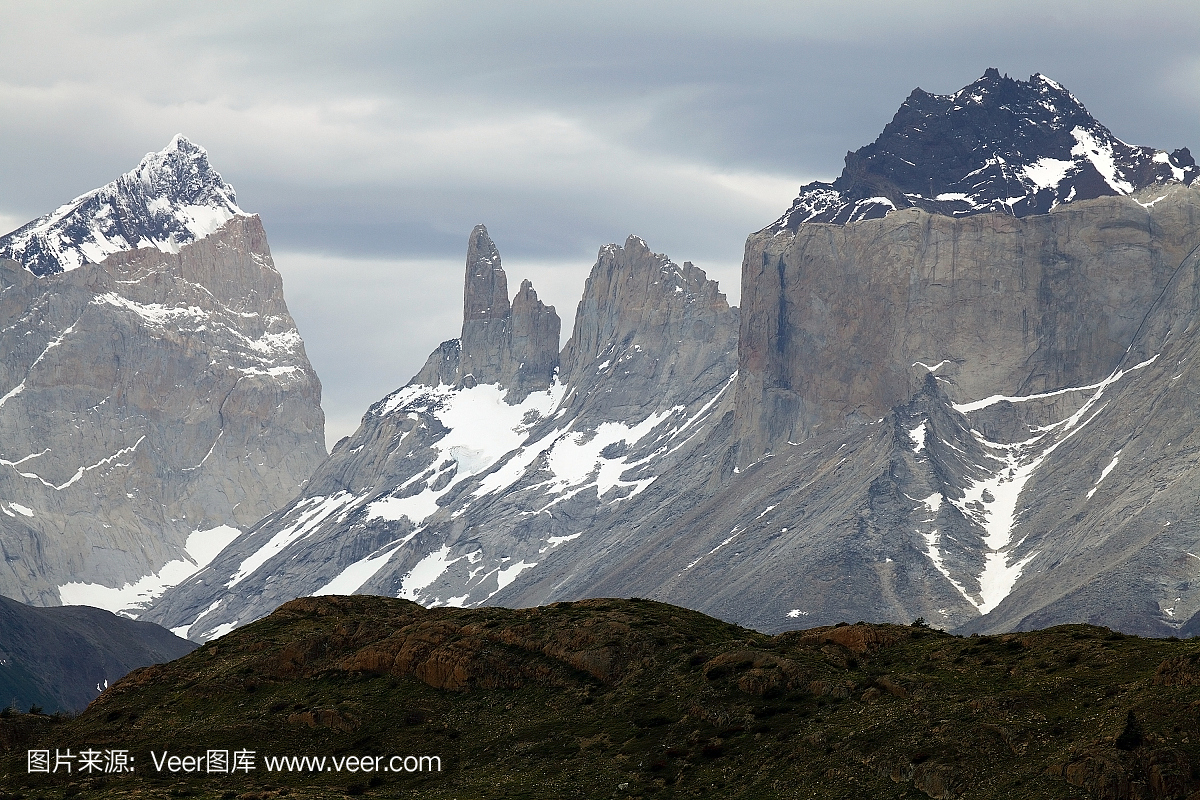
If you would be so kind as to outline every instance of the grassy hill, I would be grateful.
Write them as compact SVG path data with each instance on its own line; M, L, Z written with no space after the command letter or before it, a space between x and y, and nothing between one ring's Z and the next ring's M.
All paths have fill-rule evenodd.
M426 609L406 601L358 596L301 599L174 662L137 670L109 689L76 719L11 715L0 719L0 797L122 797L305 798L349 796L443 798L1036 798L1200 798L1200 641L1140 639L1081 624L1000 636L956 637L920 626L853 624L766 636L670 605L641 600L590 600L532 609ZM28 774L26 750L32 747L63 751L128 749L135 771L122 774ZM255 770L233 774L185 771L184 756L206 756L209 749L254 751ZM324 771L271 771L267 760L280 756L325 756ZM404 771L421 756L438 757L442 770ZM171 773L163 752L181 759Z

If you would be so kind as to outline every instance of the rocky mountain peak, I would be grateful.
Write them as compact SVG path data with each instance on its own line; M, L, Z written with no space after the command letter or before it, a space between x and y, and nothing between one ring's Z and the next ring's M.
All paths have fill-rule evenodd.
M723 311L728 310L724 295L718 291L717 282L709 281L705 273L688 262L681 266L673 262L667 255L654 253L640 237L630 234L623 247L613 244L603 246L585 284L584 295L578 307L572 338L566 346L564 360L569 369L581 368L603 354L607 348L629 346L635 337L660 327L672 316L682 317L686 306L698 299ZM651 336L643 345L657 350L666 344Z
M499 256L482 226L471 232L466 267L463 337L441 344L415 379L372 405L355 434L338 445L288 508L261 521L204 569L160 599L150 616L201 640L213 637L301 595L361 592L405 597L426 604L528 603L526 589L545 602L542 580L556 593L586 577L569 573L611 547L633 552L603 532L609 525L618 538L635 529L644 514L678 499L679 470L710 476L714 459L694 457L702 446L721 453L732 415L733 378L737 363L738 313L700 269L655 253L638 237L599 249L558 374L559 317L524 280L509 303ZM278 531L302 529L306 534L279 547ZM558 551L567 574L552 564ZM724 422L715 445L708 438Z
M734 369L731 359L737 348L738 311L730 307L715 281L709 280L703 270L686 261L681 267L664 254L656 253L639 237L630 235L622 247L612 243L601 248L578 304L572 336L562 351L562 381L578 389L571 403L600 404L587 413L602 416L616 411L637 418L663 404L689 404L695 397L722 385Z
M469 236L464 285L464 317L461 338L443 343L429 358L426 364L410 384L432 386L445 385L472 387L479 384L498 384L505 388L509 401L519 402L531 392L549 387L558 365L558 350L561 322L554 308L540 302L530 280L523 280L516 296L510 304L507 280L500 254L484 225L477 225Z
M475 321L507 318L510 314L510 307L506 274L503 269L500 255L485 226L479 225L472 230L468 244L464 296L464 324Z
M175 254L186 244L209 235L234 216L245 215L236 203L235 192L210 165L206 151L180 134L175 136L163 150L147 154L134 169L106 185L82 195L0 239L0 258L13 259L38 276L62 272L100 261L113 253L149 248Z
M950 95L936 95L915 88L874 143L847 154L843 174L832 183L816 182L805 185L791 208L769 230L795 229L804 222L844 223L881 217L893 209L913 207L952 217L997 211L1018 217L1045 213L1065 203L1113 195L1128 195L1156 184L1191 183L1200 171L1186 147L1170 152L1126 144L1095 119L1075 96L1051 79L1037 73L1025 81L1013 79L990 67L980 79Z

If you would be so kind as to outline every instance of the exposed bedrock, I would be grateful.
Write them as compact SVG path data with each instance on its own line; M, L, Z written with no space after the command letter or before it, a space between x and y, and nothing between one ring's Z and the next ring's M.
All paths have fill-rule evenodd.
M930 370L936 372L952 401L961 402L997 394L1022 395L1097 382L1114 369L1179 264L1200 241L1200 190L1176 184L1152 188L1131 196L1106 197L1064 205L1048 214L1021 218L991 213L955 219L906 208L877 219L843 225L805 223L797 231L759 232L748 239L743 267L736 436L743 466L790 441L800 441L831 428L877 419L913 396Z
M198 555L184 550L192 533L226 526L246 528L290 499L325 455L319 382L284 302L282 280L273 265L261 223L256 216L234 216L217 231L171 254L150 248L117 253L96 264L38 278L8 261L0 294L0 475L0 594L37 604L58 604L63 583L93 583L116 589L157 571L170 561L192 562Z
M444 342L429 358L412 383L433 386L445 384L458 387L500 383L507 391L507 399L516 404L531 392L548 387L558 366L561 322L554 308L541 302L530 281L524 279L510 304L506 274L499 253L484 225L474 227L469 237L464 288L464 317L460 339Z

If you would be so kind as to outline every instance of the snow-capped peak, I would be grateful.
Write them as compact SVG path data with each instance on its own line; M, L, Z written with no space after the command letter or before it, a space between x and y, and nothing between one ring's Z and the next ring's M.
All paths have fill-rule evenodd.
M875 142L847 155L843 174L833 183L814 182L803 187L792 208L768 230L793 230L804 222L844 223L881 217L895 209L918 207L933 213L955 216L997 212L1021 216L1047 213L1061 204L1108 195L1127 195L1156 184L1174 183L1191 184L1200 171L1186 147L1170 153L1124 143L1094 119L1076 97L1054 80L1036 73L1027 81L1015 80L990 67L980 79L950 95L933 95L918 88L912 92Z
M206 150L178 133L163 150L147 154L136 168L108 184L72 200L52 212L0 238L0 257L17 261L39 276L74 269L120 252L149 247L176 254L183 245L209 235L232 217L246 214L236 204L234 189L210 166Z

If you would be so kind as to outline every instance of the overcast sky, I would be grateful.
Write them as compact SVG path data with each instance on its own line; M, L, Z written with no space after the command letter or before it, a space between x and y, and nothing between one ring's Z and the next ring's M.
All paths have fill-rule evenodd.
M526 2L166 3L157 2L31 3L0 1L0 234L112 179L181 132L208 149L211 162L236 189L241 208L261 215L308 353L323 382L329 443L351 432L369 404L410 378L438 342L459 335L466 236L475 224L486 223L502 255L512 288L527 276L564 319L564 341L585 279L600 246L637 232L655 250L708 269L735 304L744 237L779 217L804 181L835 178L846 152L872 141L914 87L947 94L978 78L989 65L1020 79L1040 71L1065 85L1122 140L1169 149L1200 146L1200 6L1194 2L749 2Z

